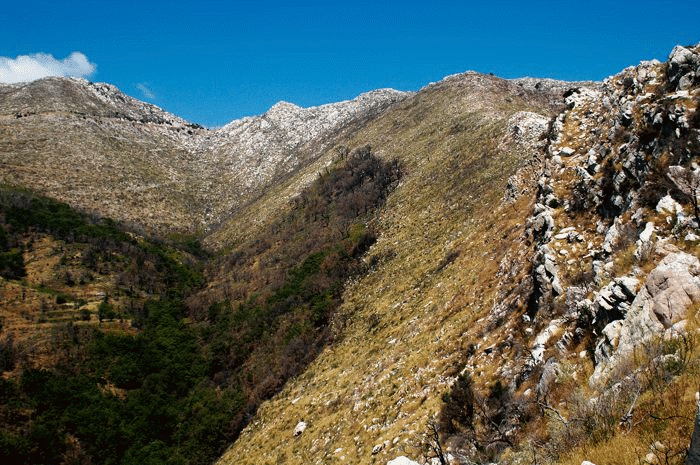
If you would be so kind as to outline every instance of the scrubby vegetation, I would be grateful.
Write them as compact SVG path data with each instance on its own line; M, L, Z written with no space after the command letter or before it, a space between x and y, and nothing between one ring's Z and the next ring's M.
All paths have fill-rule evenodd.
M0 270L4 278L18 280L27 276L25 256L40 255L46 253L38 250L43 242L48 241L52 245L48 254L56 258L49 260L51 269L39 270L43 277L38 281L28 278L21 282L23 299L17 305L31 306L29 291L38 291L42 294L54 296L53 302L57 305L73 302L79 307L86 308L89 287L98 287L103 294L105 305L116 304L123 319L133 319L135 327L139 325L144 316L143 307L146 300L156 297L182 298L187 290L201 282L199 260L204 257L201 251L185 242L163 241L131 233L111 220L77 211L63 203L25 191L5 186L0 191ZM58 307L43 308L43 314ZM46 300L44 307L52 305Z
M331 323L341 324L334 317L345 281L366 269L360 258L376 239L376 234L366 220L366 215L381 205L390 190L401 178L401 169L396 162L384 162L373 155L368 146L351 153L335 167L328 169L309 187L292 200L290 212L257 237L252 238L222 259L211 271L215 284L208 289L192 296L188 301L190 315L202 331L212 358L208 375L222 386L239 383L251 410L280 389L287 379L298 374L336 334L331 327ZM248 418L242 414L237 418L241 429Z
M578 375L566 361L558 365L549 387L531 396L509 397L498 380L485 392L477 391L468 373L458 376L448 391L443 394L443 403L436 420L428 429L434 428L440 441L449 441L452 450L458 450L481 462L498 459L500 463L527 464L531 463L577 465L586 460L596 463L627 464L684 464L695 413L694 395L697 389L700 354L696 333L692 330L671 339L654 338L641 346L618 370L611 383L604 390L596 392L576 381ZM522 425L523 429L515 430L514 425Z
M0 463L204 464L212 461L245 425L260 402L275 393L289 377L298 374L334 335L330 328L345 280L363 270L361 257L377 238L364 217L381 204L402 174L397 162L383 163L366 147L350 154L347 159L320 175L317 181L292 202L289 212L260 237L254 237L211 266L208 278L216 281L215 292L199 290L198 257L188 252L204 253L190 240L179 246L138 238L109 221L82 214L59 202L8 188L2 191L2 246L19 257L16 264L6 259L2 269L6 279L22 278L22 251L32 247L31 242L48 235L69 251L59 259L68 274L92 273L113 276L114 282L96 307L95 325L79 324L92 318L81 312L64 325L57 325L52 345L63 354L52 368L36 368L22 360L11 337L2 340L2 365L14 375L0 380ZM56 288L43 287L55 296L55 305L65 305L74 298L63 290L81 287L72 277ZM131 320L130 328L115 329L101 324L115 318Z
M205 381L206 359L198 345L197 333L182 322L182 307L172 301L148 302L144 330L136 335L105 333L95 330L83 335L78 343L82 349L79 359L66 360L53 370L26 369L18 380L3 380L0 413L4 419L0 437L0 459L5 464L42 463L134 463L208 463L226 443L230 433L230 418L243 404L240 393L233 389L222 391Z
M31 308L31 294L56 296L51 301L41 300L42 305L55 305L55 310L43 307L40 320L52 325L47 339L25 339L13 336L12 313L6 314L1 350L3 369L11 374L0 381L0 462L9 463L206 463L225 445L229 412L240 407L240 395L232 389L222 393L206 383L204 357L196 332L184 323L183 297L202 280L196 257L174 246L130 234L113 222L81 213L61 203L9 187L0 192L0 215L3 245L18 250L17 268L24 270L23 253L37 256L37 242L48 240L56 246L53 253L60 255L46 281L36 283L26 272L4 278L20 279L22 299L15 306ZM81 297L94 285L99 285L105 295L95 310ZM102 326L103 321L116 319L131 321L131 327ZM67 305L68 317L53 317ZM10 282L1 283L8 293L12 290ZM42 340L48 347L42 351L37 345ZM53 364L40 360L52 356Z

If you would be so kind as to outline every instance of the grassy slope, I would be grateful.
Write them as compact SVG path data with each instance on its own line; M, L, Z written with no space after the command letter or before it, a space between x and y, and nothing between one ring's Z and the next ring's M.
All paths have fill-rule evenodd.
M149 113L151 106L126 97L114 90L111 101L82 81L62 78L48 78L25 84L0 86L0 181L7 184L26 187L81 209L99 211L101 215L141 226L151 233L185 232L194 234L200 226L198 216L192 213L205 209L195 192L205 182L199 178L200 162L182 143L194 138L193 132L202 132L183 121L159 110L155 116ZM154 116L164 120L153 123Z
M121 94L116 88L105 84L92 84L73 78L46 78L29 83L0 86L0 182L27 187L81 209L98 211L101 215L137 225L151 234L201 233L236 213L239 207L252 201L287 173L315 158L325 141L320 141L298 158L296 148L290 148L283 129L261 129L253 136L251 122L243 122L245 140L241 141L225 131L210 131L180 119L151 105ZM359 111L341 130L356 127L382 110L383 105L375 105L365 112ZM254 153L245 148L251 143L259 144Z
M416 455L412 445L425 429L426 420L439 409L440 397L472 337L466 335L497 297L497 271L502 258L510 252L508 244L520 237L531 199L525 195L515 204L499 207L507 179L533 154L497 147L503 138L508 117L518 110L550 111L542 102L524 101L520 88L488 76L464 75L427 88L375 120L341 144L350 148L369 143L380 156L399 159L408 173L374 221L381 237L367 255L378 263L372 272L346 286L341 314L334 323L342 338L323 352L315 362L262 409L219 463L382 463L401 454ZM268 212L283 207L269 197L261 199L259 211ZM303 419L309 426L301 436L292 439L294 426ZM333 149L308 170L307 176L334 157ZM250 220L239 228L239 234L256 225ZM377 443L385 446L376 456L371 451ZM283 200L284 188L273 193ZM301 181L291 179L286 189ZM226 238L235 241L235 233Z

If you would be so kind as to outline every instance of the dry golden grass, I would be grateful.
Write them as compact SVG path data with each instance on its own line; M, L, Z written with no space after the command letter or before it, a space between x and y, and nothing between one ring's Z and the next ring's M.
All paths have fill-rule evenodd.
M700 368L700 334L697 329L697 305L687 322L687 333L674 340L657 338L639 346L635 354L619 367L619 376L615 377L616 385L605 391L595 391L582 382L594 371L589 361L573 360L563 366L562 371L548 393L547 404L542 420L528 424L526 434L531 440L523 442L518 449L507 451L501 458L506 463L530 463L578 465L585 460L599 464L685 464L685 453L692 431L696 409L695 393L699 390L698 375ZM624 415L631 412L629 422L621 422ZM675 354L675 358L665 358L670 354Z
M696 411L695 393L699 390L697 364L698 356L697 349L693 356L695 362L693 367L659 387L650 389L639 398L633 410L632 426L619 426L612 437L600 443L586 442L574 448L557 462L562 465L579 465L584 459L597 464L649 464L668 465L685 463L685 451L688 446Z
M0 125L0 180L5 183L27 187L80 208L102 212L106 216L152 228L151 232L176 231L194 232L199 225L192 218L193 197L189 189L196 190L202 182L194 178L186 179L173 168L188 166L191 157L166 138L150 133L147 127L134 127L131 122L95 117L87 120L75 114L59 113L3 121Z
M506 119L515 111L537 108L515 97L507 103L497 80L475 83L466 78L461 85L438 85L395 107L342 143L348 147L370 144L377 155L400 160L407 174L373 221L381 236L367 254L368 261L375 257L377 264L368 274L346 285L343 306L334 323L340 338L317 358L305 373L287 383L282 392L259 409L257 416L219 463L382 463L399 455L417 455L415 444L424 431L427 420L441 409L441 394L446 390L470 343L487 343L476 338L484 322L478 322L495 303L499 292L499 268L504 257L520 250L510 244L522 241L525 218L531 207L533 198L524 195L513 205L501 204L507 179L534 154L496 150L504 134ZM292 438L293 427L302 419L310 425L302 435ZM483 365L484 378L494 376L488 363ZM263 199L264 209L275 205L275 200ZM382 451L372 456L372 447L382 443ZM478 95L474 86L494 92ZM330 150L325 159L333 159Z

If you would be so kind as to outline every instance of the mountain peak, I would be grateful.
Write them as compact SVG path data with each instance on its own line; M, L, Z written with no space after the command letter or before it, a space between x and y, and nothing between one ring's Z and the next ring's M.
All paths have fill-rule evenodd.
M271 107L266 113L267 114L275 113L283 111L298 111L304 109L297 105L290 102L284 101L279 101Z

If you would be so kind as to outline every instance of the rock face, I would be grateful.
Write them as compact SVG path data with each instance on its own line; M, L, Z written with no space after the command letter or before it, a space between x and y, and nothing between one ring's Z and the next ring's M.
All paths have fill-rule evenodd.
M679 45L674 48L669 57L668 79L671 85L675 86L676 90L686 90L694 83L700 82L700 75L697 74L700 67L700 54L695 50L691 50Z
M668 328L687 317L686 312L691 305L700 302L700 263L696 257L683 253L673 253L666 256L660 263L647 277L646 288L653 301L652 311L654 315L664 327Z
M626 358L631 356L636 348L652 338L675 337L681 329L676 324L687 318L687 312L691 305L700 302L700 262L697 258L686 253L670 253L648 275L645 284L635 298L623 319L614 321L607 325L603 332L605 337L600 343L600 350L596 350L596 368L590 382L595 385L603 385L619 363L624 362Z
M596 368L590 383L603 386L616 366L638 346L651 338L667 336L681 327L689 309L700 301L699 262L693 254L680 252L675 245L682 238L694 239L698 225L681 202L697 205L699 178L694 167L687 166L698 143L697 113L693 100L699 93L696 71L699 63L698 47L679 47L670 54L666 70L658 61L644 62L604 81L601 86L574 88L568 91L566 99L569 109L555 118L539 184L538 201L528 224L536 245L533 264L535 291L540 309L552 307L566 295L578 297L565 301L569 312L579 322L569 330L575 334L592 330L596 339L595 354ZM654 172L658 158L672 146L681 147L684 143L688 149L674 149L681 164L664 168L663 172ZM656 262L653 270L646 275L638 266L620 273L622 254L629 252L636 263ZM577 217L596 226L579 232L581 248L567 232L580 226L569 221ZM572 276L586 280L586 291L580 292L581 284L571 282ZM677 188L675 197L661 187L670 182ZM649 220L657 214L665 215L665 225ZM564 173L576 174L573 182L565 180Z

